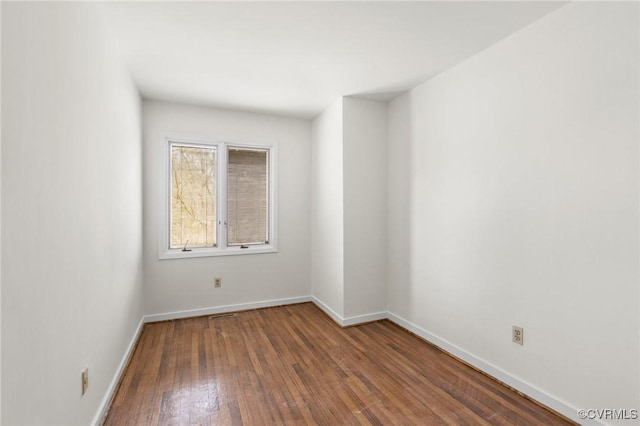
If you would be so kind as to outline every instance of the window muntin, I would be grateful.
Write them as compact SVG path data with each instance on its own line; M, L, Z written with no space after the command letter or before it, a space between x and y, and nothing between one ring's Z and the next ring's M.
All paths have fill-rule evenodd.
M276 146L238 142L217 141L197 136L174 134L162 134L162 155L165 165L160 172L164 188L160 197L162 214L158 242L158 259L168 259L277 252L276 157ZM190 190L190 194L184 194L185 188ZM192 205L198 207L194 211Z

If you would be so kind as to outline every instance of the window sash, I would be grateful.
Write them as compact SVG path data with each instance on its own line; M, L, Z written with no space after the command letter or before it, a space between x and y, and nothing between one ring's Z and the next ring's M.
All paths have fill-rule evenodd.
M227 224L226 228L227 234L226 242L228 246L256 246L269 244L270 214L270 159L270 151L267 147L260 149L229 145L227 151L226 173L227 179L226 204ZM265 153L264 166L264 193L259 193L261 184L253 183L257 179L262 179L262 171L258 170L260 163L249 164L246 160L244 164L235 163L230 159L235 152L254 153ZM260 221L264 220L264 224L259 222L255 230L256 225L252 226L243 225L247 218L242 216L238 210L247 210L250 208L254 211L246 213L253 216L255 220ZM255 198L249 202L237 194L243 187L247 191L256 192ZM242 186L241 176L236 176L242 172L247 173L253 173L252 184ZM233 173L235 164L238 164L238 172ZM249 234L254 238L240 238ZM245 170L241 170L241 166L245 166ZM253 169L246 170L253 165ZM253 230L246 229L253 226ZM265 215L261 219L259 215ZM256 160L261 160L256 156Z
M169 145L169 214L169 249L207 248L216 247L218 241L219 241L217 229L218 228L217 199L219 195L217 188L219 161L218 150L216 146L197 144L191 144L179 142L170 142ZM175 213L174 198L176 187L173 182L179 178L173 174L177 171L174 167L174 149L177 148L211 150L213 154L213 167L214 169L212 179L211 200L208 200L208 193L203 203L205 211L204 224L205 229L204 244L192 235L188 235L188 239L182 234L180 241L174 241L174 225ZM192 201L190 206L185 205L185 209L192 209L194 216L200 216L195 213L196 207ZM210 232L209 227L210 225L213 229L212 235L206 235ZM209 215L213 214L212 223L210 223ZM206 210L209 206L211 211ZM211 244L208 243L211 238Z

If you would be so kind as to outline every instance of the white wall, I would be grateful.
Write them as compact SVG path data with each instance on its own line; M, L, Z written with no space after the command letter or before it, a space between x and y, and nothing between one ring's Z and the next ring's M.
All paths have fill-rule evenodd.
M313 120L312 127L311 176L311 242L312 264L311 271L312 295L339 316L344 316L344 262L343 191L343 104L341 99L334 103Z
M387 166L386 162L387 150L387 110L386 103L357 98L345 97L343 101L343 169L344 187L343 192L344 214L344 314L346 318L386 311L387 261L386 205L387 201Z
M412 134L411 129L411 94L407 93L396 98L387 105L387 139L388 143L387 154L387 284L387 309L392 312L406 312L405 308L409 306L412 293L412 282L410 278L412 233L411 224L411 190L412 186L411 171Z
M142 317L142 285L141 120L139 95L104 36L94 5L77 3L2 3L2 192L2 424L88 424L93 420ZM89 393L81 397L81 370L89 366Z
M145 293L147 314L158 314L308 296L310 292L310 212L309 183L311 125L309 121L254 113L232 111L156 101L143 101L144 145ZM162 132L182 133L258 143L272 143L278 146L278 253L169 260L158 260L158 239L162 209L159 199L163 184L159 179L162 163L160 136ZM212 282L216 276L222 278L222 288L215 289Z
M639 172L639 52L637 3L572 3L395 100L390 106L389 146L403 149L389 156L389 227L390 243L389 310L453 345L564 402L578 408L637 408L639 401L639 273L638 262ZM525 328L525 346L511 344L510 334L513 323ZM409 208L404 207L410 193Z
M337 321L344 325L363 320L362 316L383 315L386 308L387 263L386 258L386 173L387 109L385 103L357 98L343 97L329 107L314 119L312 127L312 201L311 205L312 247L312 296ZM368 316L366 320L376 319Z
M1 247L2 243L1 224L2 223L1 216L1 210L2 212L1 203L1 193L2 183L1 185L2 167L1 155L2 147L2 133L0 130L0 422L1 424L2 414L1 408L2 408L1 386L2 380L1 368L2 362L1 363L2 346L1 330L2 330L1 322L2 316L1 312L2 301L1 303L2 285L2 274L1 261L2 257L1 254L2 252ZM0 101L2 97L2 80L1 76L2 72L2 56L0 53ZM0 44L1 46L2 34L2 3L0 3ZM1 102L0 103L0 129L2 129L2 125Z

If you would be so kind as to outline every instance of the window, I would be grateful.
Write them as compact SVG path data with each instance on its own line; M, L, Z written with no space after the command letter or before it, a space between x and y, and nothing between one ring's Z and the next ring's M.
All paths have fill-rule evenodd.
M277 251L275 240L275 147L163 135L162 140L162 150L165 163L163 170L164 193L162 199L162 208L164 215L159 241L159 259L166 259L273 252Z

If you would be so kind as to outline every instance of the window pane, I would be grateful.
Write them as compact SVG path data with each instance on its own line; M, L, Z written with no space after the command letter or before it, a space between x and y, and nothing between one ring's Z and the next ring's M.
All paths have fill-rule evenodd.
M198 147L178 145L171 145L171 229L170 248L195 247L212 247L216 245L216 151L214 147Z
M228 194L228 245L255 244L261 244L268 243L269 217L268 219L269 206L268 202L269 192L268 150L229 148L228 155L228 176L227 180Z

